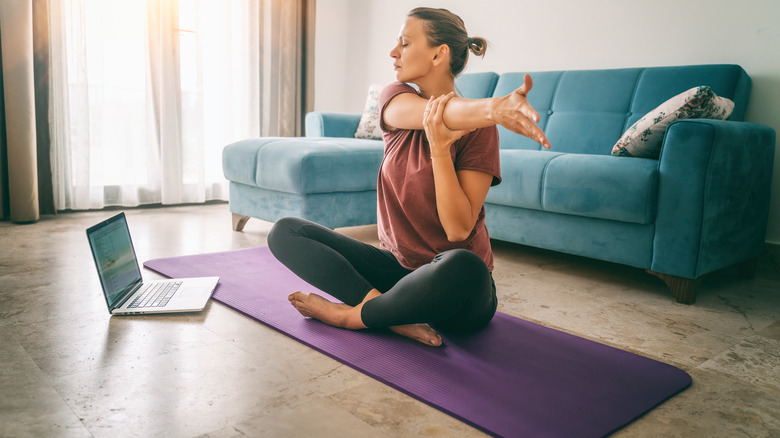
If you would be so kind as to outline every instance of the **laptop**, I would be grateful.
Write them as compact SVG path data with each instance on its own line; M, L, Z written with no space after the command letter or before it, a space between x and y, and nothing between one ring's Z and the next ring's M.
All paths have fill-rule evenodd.
M109 311L112 315L122 315L156 313L194 312L203 310L216 287L219 277L207 277L155 280L143 282L125 215L123 212L87 229L87 235Z

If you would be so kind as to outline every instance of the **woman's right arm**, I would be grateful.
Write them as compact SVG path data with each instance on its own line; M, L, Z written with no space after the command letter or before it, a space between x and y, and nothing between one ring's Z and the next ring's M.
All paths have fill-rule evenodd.
M498 98L468 99L453 97L444 109L444 123L451 130L470 130L495 125L501 125L512 131L530 138L538 142L547 149L551 146L544 133L536 124L539 119L538 114L527 101L527 95L533 85L530 75L525 75L525 80L523 85L508 95ZM383 122L386 128L408 129L412 130L423 129L422 121L424 111L428 101L420 96L410 93L404 93L396 96L387 105L383 114Z

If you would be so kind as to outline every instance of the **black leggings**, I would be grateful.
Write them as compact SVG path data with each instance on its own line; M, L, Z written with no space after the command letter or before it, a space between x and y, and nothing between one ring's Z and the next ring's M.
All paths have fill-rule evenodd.
M415 270L405 269L390 252L359 241L309 221L296 218L283 218L275 223L268 237L269 248L275 257L300 277L312 285L351 306L359 304L374 287L383 294L364 303L361 314L362 322L369 327L384 327L416 323L428 323L441 330L462 332L480 329L489 323L495 313L497 304L495 284L483 260L471 251L463 249L450 250L437 255L430 263Z

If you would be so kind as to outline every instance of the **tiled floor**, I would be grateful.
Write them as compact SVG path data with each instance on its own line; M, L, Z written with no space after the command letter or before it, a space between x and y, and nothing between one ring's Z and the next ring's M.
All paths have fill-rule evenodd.
M0 224L0 436L192 437L279 436L389 437L394 436L482 436L480 432L212 301L203 313L173 316L108 317L83 230L115 212L66 213L29 225ZM503 312L678 366L693 375L693 386L617 433L618 437L780 437L780 270L772 255L763 259L756 279L744 280L728 269L707 278L695 306L678 305L659 280L637 269L494 241L496 257L495 276ZM253 218L242 233L232 232L227 204L127 210L139 260L264 245L270 224ZM367 226L339 230L375 244L376 227Z

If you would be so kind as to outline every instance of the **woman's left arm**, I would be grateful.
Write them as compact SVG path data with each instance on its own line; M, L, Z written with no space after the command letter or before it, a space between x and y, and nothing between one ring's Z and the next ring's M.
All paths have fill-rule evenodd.
M445 106L455 93L450 93L435 99L431 98L426 107L423 118L423 125L431 150L437 209L440 220L450 242L464 241L471 233L475 225L494 177L488 173L470 170L456 171L451 156L450 149L453 143L471 131L452 131L444 124L443 113Z

